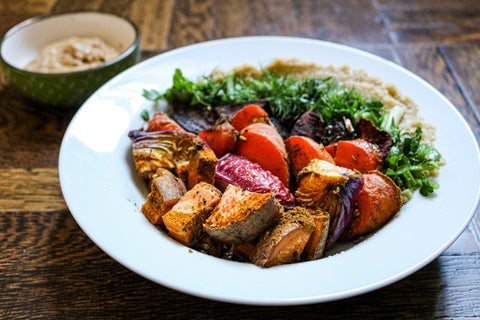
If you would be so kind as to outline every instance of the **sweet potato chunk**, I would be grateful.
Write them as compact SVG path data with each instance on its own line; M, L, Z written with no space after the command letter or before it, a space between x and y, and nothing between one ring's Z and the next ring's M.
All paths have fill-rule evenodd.
M315 223L315 229L310 238L307 244L304 249L304 252L307 260L314 260L318 259L322 257L326 246L326 242L328 235L329 229L330 215L326 212L316 212L312 213L312 217Z
M283 215L278 223L271 229L266 232L256 245L254 254L252 260L255 264L261 267L269 267L275 265L296 262L300 260L300 257L315 228L315 223L308 209L301 207L297 207L288 211Z
M160 167L152 177L150 188L151 190L144 205L142 207L142 212L151 223L155 225L159 225L163 223L161 217L174 206L186 192L185 186L181 180L173 175L169 170L161 168Z
M197 183L201 182L205 182L213 185L215 176L215 171L217 160L215 153L211 149L207 148L202 144L198 144L193 147L191 151L191 155L190 160L188 166L188 181L187 185L189 189L193 188Z
M383 162L383 158L378 146L363 139L356 139L354 140L340 141L333 145L328 146L325 148L332 156L336 165L347 168L357 170L363 172L371 170L380 170Z
M246 190L230 184L225 191L220 202L205 223L206 232L213 237L228 244L237 244L250 241L261 234L280 218L282 210L280 205L271 192L262 194Z
M169 235L183 244L190 245L200 229L205 220L218 203L220 201L221 195L220 191L213 186L205 182L201 182L196 185L191 190L187 191L177 204L173 206L171 210L166 213L162 218Z
M352 220L342 235L342 239L351 239L371 232L381 227L395 215L402 208L401 190L389 177L379 172L374 171L363 175L364 183L362 190L356 200L358 207L354 210Z

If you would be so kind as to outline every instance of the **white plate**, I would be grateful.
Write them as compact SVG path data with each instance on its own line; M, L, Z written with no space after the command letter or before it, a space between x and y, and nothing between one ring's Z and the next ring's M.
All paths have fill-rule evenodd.
M121 264L156 283L197 296L228 302L261 305L290 305L331 301L365 293L393 283L415 272L440 255L463 232L474 213L479 199L480 168L478 146L469 127L456 109L435 89L418 77L395 64L365 52L336 44L309 39L278 37L246 37L207 42L173 50L150 59L127 70L103 86L81 107L66 131L59 156L59 172L62 191L69 208L79 225L98 246ZM417 103L424 118L437 127L437 147L447 161L438 178L440 185L435 197L425 198L417 194L390 223L363 242L343 252L315 261L262 269L250 264L227 261L189 250L157 230L145 219L140 210L146 196L145 186L136 175L131 154L131 145L126 133L143 125L140 113L145 109L152 111L163 108L164 104L155 105L142 97L142 88L155 88L162 91L171 85L174 68L181 68L187 78L194 79L219 67L226 70L244 63L263 65L275 58L288 58L293 57L322 64L345 65L366 70L369 74L395 84L402 93L410 97Z

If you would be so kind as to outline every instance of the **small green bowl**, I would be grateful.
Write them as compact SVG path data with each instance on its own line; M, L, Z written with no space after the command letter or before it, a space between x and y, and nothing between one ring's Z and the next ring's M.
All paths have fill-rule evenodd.
M140 31L132 21L112 14L92 11L82 11L45 15L31 18L15 26L5 34L0 44L0 63L3 68L6 79L25 96L44 105L62 107L78 107L94 92L102 85L114 76L138 62L140 58ZM25 66L39 55L41 49L49 43L73 36L87 37L96 36L108 42L119 46L122 52L119 56L99 66L83 70L63 73L47 73L33 72L24 70Z

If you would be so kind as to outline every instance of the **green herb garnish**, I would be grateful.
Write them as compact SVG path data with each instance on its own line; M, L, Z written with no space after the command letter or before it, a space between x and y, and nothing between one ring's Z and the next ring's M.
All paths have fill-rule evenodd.
M180 70L176 69L173 78L173 86L163 94L155 90L144 90L144 97L153 101L164 99L171 103L176 102L188 103L200 107L209 107L239 103L263 99L269 100L275 115L279 119L291 117L296 118L305 112L311 109L321 115L323 120L327 122L344 117L349 117L354 124L361 117L369 119L378 126L382 120L381 101L366 101L356 92L341 85L334 78L318 79L308 79L301 81L294 78L263 70L261 77L257 79L246 77L236 74L229 75L216 83L211 76L202 77L198 82L193 82L185 78Z
M384 162L385 168L384 173L392 179L402 189L409 189L411 190L419 188L422 195L426 196L434 192L434 190L439 188L438 184L430 181L428 178L430 172L439 168L435 162L440 161L441 157L440 153L434 148L425 143L421 143L422 131L418 126L414 135L407 133L403 133L395 126L390 132L393 142L391 149Z
M146 110L142 110L142 112L140 114L141 118L145 121L146 121L146 122L150 120L150 116L148 111Z

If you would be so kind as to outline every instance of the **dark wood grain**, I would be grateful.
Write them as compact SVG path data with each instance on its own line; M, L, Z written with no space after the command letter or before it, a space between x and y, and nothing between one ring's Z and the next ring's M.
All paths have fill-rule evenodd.
M477 1L430 1L426 0L418 1L386 1L378 1L377 7L382 20L386 27L391 38L394 43L455 43L471 40L476 40L480 39L479 25L480 25L480 7Z
M460 247L441 257L406 279L374 292L341 301L303 306L278 308L235 305L210 301L177 292L151 282L135 274L114 261L104 253L84 235L68 212L62 210L46 214L41 212L26 212L0 216L1 233L6 235L0 243L2 272L11 277L0 277L0 306L10 306L6 309L0 308L0 318L31 319L51 318L59 319L76 318L80 314L82 319L147 319L156 314L160 314L162 319L254 319L258 318L269 319L315 318L344 319L354 315L362 315L362 319L378 319L378 315L387 314L399 319L427 319L449 317L473 317L480 314L480 300L475 300L480 293L479 248ZM471 234L467 232L458 244L469 243L468 238ZM466 303L470 304L468 311L462 308ZM211 281L219 281L214 279L205 279L206 285ZM455 283L445 288L446 283Z
M480 122L480 93L478 89L480 86L480 80L478 76L480 73L480 41L476 41L474 42L469 42L453 45L441 47L441 52L444 54L447 65L449 66L461 92L463 93L472 112L475 116L477 121Z
M410 276L387 287L352 298L328 303L289 307L254 307L211 301L181 293L151 282L122 266L98 248L81 230L68 210L62 196L58 178L58 154L63 135L76 110L42 107L24 98L8 84L0 70L0 319L304 319L315 318L338 319L457 319L480 318L480 209L458 240L435 260ZM99 10L128 17L140 27L143 60L159 53L198 42L229 37L259 35L299 36L342 43L373 53L401 65L422 77L446 96L463 116L480 142L480 0L337 0L276 0L270 1L248 0L80 0L0 0L0 35L19 22L39 14L77 10Z
M0 92L1 96L0 103L0 168L13 168L56 167L58 164L58 157L59 147L64 133L68 124L76 111L77 110L69 108L61 109L52 109L37 104L24 98L9 85L0 85Z

